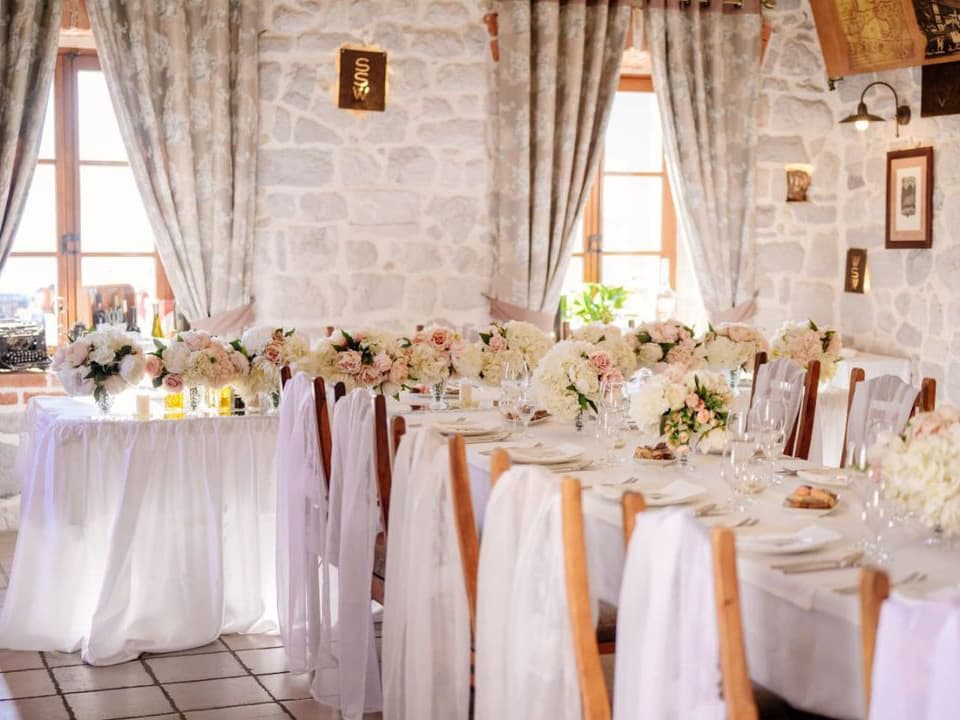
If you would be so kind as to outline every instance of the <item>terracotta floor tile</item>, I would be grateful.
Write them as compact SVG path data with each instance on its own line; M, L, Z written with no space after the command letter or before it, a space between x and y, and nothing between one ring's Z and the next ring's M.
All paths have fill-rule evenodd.
M159 687L150 686L69 694L65 696L74 713L76 720L111 720L115 718L138 717L168 713L174 709L164 696Z
M73 665L81 665L83 662L79 651L72 653L48 652L43 653L47 663L51 667L55 667Z
M264 703L272 700L253 677L246 676L233 678L181 683L165 685L165 689L170 695L177 707L183 710L196 710L227 707L242 704Z
M153 680L138 660L117 665L100 667L87 665L79 665L53 668L52 670L62 693L134 687L153 684Z
M272 702L270 703L197 711L186 713L187 720L289 720L289 716L280 705Z
M236 653L242 664L255 674L278 673L287 671L286 657L284 648L275 648L237 651Z
M221 640L233 650L241 650L282 647L282 641L279 635L259 634L232 634L221 636Z
M0 672L6 672L29 669L43 669L44 665L39 652L2 650L0 653Z
M0 700L38 696L51 695L56 693L55 687L46 670L24 670L0 674Z
M309 673L301 674L282 673L278 674L261 675L257 678L277 700L296 700L310 698L310 683L311 677Z
M229 677L242 676L247 674L243 666L228 652L220 653L150 658L145 660L161 684Z
M342 720L338 711L328 706L323 705L311 699L284 702L283 704L294 716L298 720Z
M145 657L149 658L154 657L162 657L201 654L226 651L219 639L210 643L197 647L174 651L159 653L145 653Z
M49 696L36 698L0 701L0 720L69 720L69 716L61 696Z

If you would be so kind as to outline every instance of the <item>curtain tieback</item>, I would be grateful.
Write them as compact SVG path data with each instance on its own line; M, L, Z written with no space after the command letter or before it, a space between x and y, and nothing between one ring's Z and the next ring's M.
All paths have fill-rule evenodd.
M239 334L244 329L254 324L255 319L254 304L252 302L238 308L221 312L199 320L191 324L192 329L204 330L213 335L220 335Z
M485 295L490 304L490 312L493 320L506 321L515 320L528 322L547 332L551 332L553 328L554 314L536 311Z
M755 293L749 300L731 308L720 310L712 310L708 313L710 322L716 324L734 322L743 322L749 319L755 314L757 309L756 300L757 294Z

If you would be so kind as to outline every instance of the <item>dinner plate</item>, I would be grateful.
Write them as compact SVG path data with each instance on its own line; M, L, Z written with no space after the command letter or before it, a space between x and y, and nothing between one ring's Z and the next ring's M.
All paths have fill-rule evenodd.
M789 533L780 532L752 533L746 532L737 534L736 539L737 548L741 550L765 554L794 554L808 552L819 549L832 542L842 538L841 534L833 530L816 525L811 525L795 532Z
M675 465L677 462L677 458L663 459L641 458L634 457L633 462L639 466L665 468Z
M813 468L807 468L798 470L796 474L797 478L807 483L827 487L845 488L849 487L849 477L844 471L837 468L817 467Z
M470 437L496 434L502 431L501 423L481 420L457 417L457 418L440 420L431 424L432 428L445 435L453 435L458 434L466 437Z
M512 461L517 463L547 465L562 464L570 463L583 455L585 449L581 446L569 443L557 443L557 444L538 442L534 444L514 445L505 447Z
M658 490L649 490L638 488L636 484L628 482L612 485L594 485L590 488L599 496L612 500L619 501L625 492L635 491L643 494L647 506L654 507L687 504L703 496L706 492L706 488L697 484L685 480L679 479Z

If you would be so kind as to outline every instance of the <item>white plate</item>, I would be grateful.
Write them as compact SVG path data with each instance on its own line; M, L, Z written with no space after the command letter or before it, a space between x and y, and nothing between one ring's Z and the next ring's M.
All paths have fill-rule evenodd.
M767 554L796 554L820 549L829 543L842 538L841 533L816 525L812 525L792 533L741 533L736 536L737 549L745 551Z
M502 430L501 423L465 418L453 418L442 420L432 423L431 427L442 434L447 435L459 434L468 437L491 435L497 433Z
M645 490L639 487L634 483L622 483L615 485L593 485L592 490L602 497L612 500L619 501L625 492L635 491L643 493L647 506L656 507L685 504L693 501L706 494L706 488L682 479L674 481L668 485L657 490Z
M845 488L849 487L849 478L841 469L824 467L822 468L813 468L798 470L796 475L797 479L807 484L812 484L826 487Z
M505 446L512 461L518 463L549 465L567 463L575 460L583 455L584 447L568 443L553 444L539 442L534 444Z

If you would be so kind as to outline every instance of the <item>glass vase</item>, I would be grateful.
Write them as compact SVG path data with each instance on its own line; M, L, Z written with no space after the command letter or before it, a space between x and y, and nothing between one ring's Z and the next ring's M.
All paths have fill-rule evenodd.
M728 371L728 379L733 396L739 396L740 381L742 372L742 367L737 367Z
M445 382L441 382L431 386L431 393L432 401L429 407L433 411L440 411L448 409L448 405L444 398Z
M100 417L104 418L110 415L114 402L114 396L109 393L104 387L97 387L94 392L94 399L98 409Z

